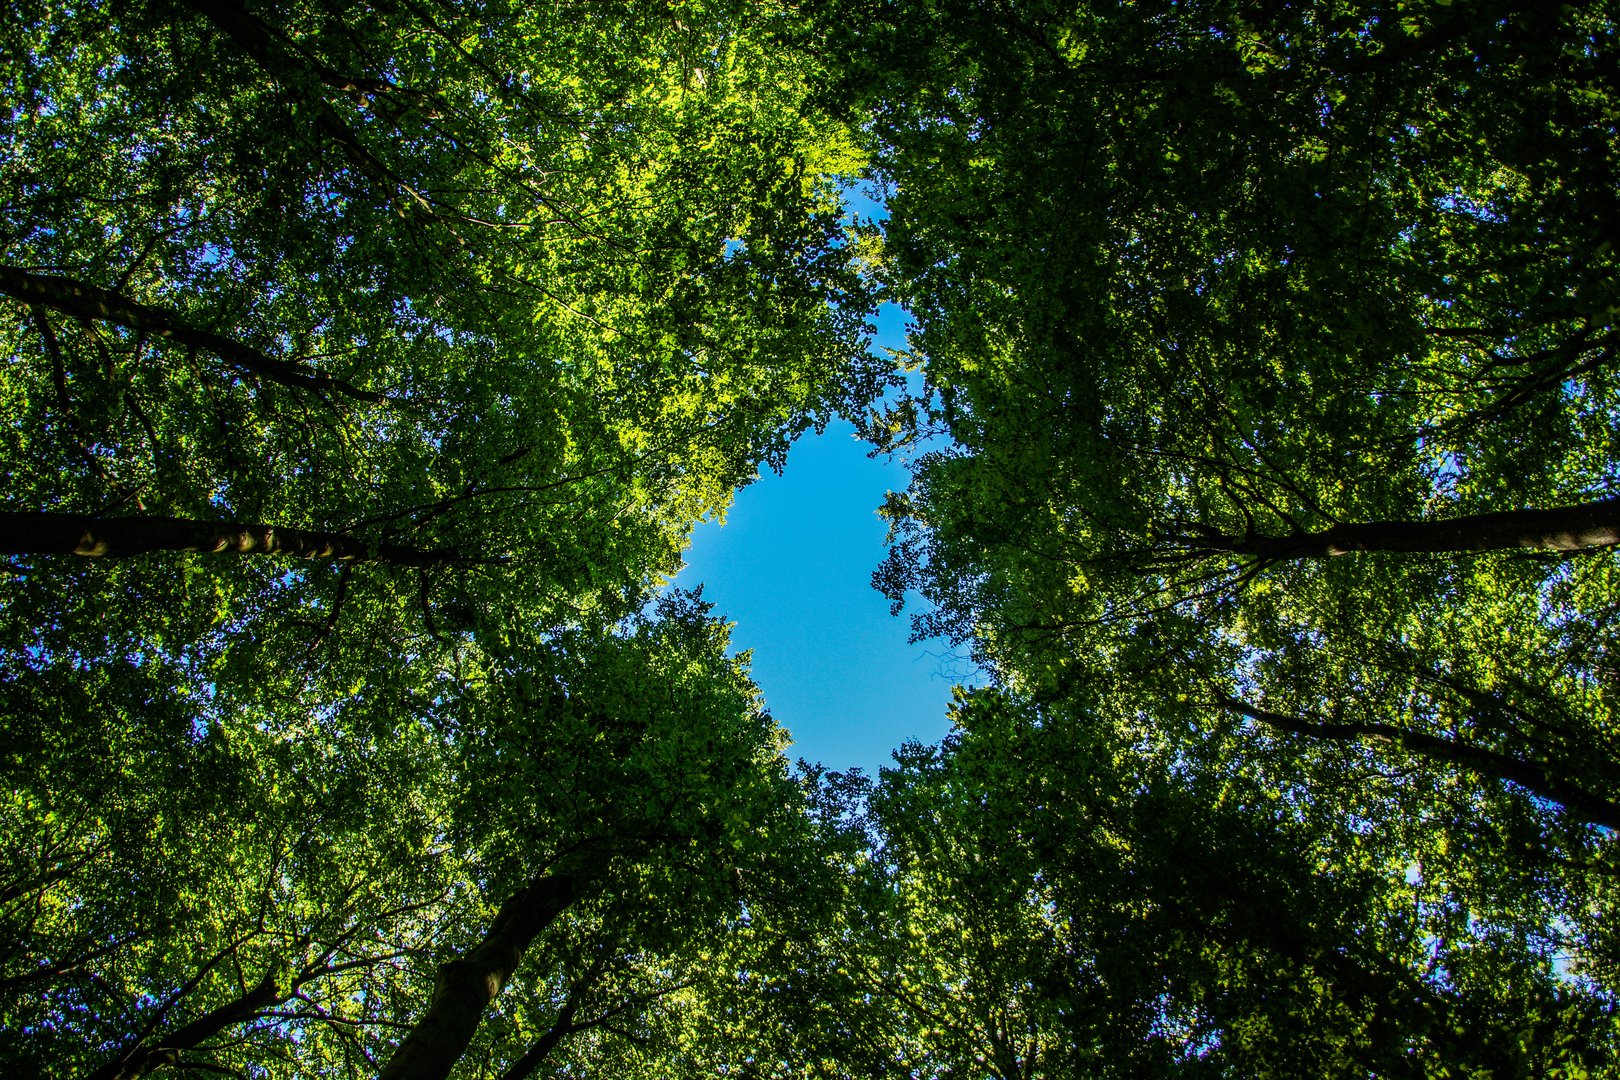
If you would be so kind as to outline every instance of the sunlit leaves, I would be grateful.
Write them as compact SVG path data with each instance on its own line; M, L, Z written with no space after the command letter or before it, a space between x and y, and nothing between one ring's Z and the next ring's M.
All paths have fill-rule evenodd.
M23 868L5 896L8 1057L70 1072L141 1073L173 1056L202 1069L369 1075L428 1006L437 966L476 944L506 900L558 860L583 880L580 906L520 975L516 1025L493 1029L480 1060L519 1061L551 1029L599 953L610 958L558 1037L611 1042L607 1013L642 1033L663 994L691 994L701 948L737 925L742 895L781 872L775 838L794 835L778 734L704 608L671 601L661 622L635 614L677 565L688 530L836 408L864 406L886 376L861 350L869 288L852 261L838 192L861 159L849 132L811 103L808 62L775 40L796 13L749 3L512 6L498 1L453 8L187 5L121 10L24 4L4 28L3 254L7 509L251 521L453 554L439 565L287 563L160 554L119 564L20 556L3 581L8 760L7 855Z

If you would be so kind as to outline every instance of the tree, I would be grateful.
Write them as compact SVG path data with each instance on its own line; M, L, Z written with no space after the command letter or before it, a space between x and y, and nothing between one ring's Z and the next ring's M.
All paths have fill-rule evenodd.
M446 810L433 746L405 731L386 741L320 737L324 724L294 700L280 713L223 710L196 698L159 663L145 663L118 678L92 669L71 677L51 667L7 681L5 861L9 869L0 908L4 937L0 998L5 1033L0 1059L29 1076L136 1077L169 1065L229 1066L246 1058L280 1069L294 1040L337 1068L363 1061L363 1035L411 992L402 981L404 957L428 945L470 894L447 851L433 839Z
M421 629L525 595L540 622L598 603L625 610L622 594L673 568L689 522L722 508L763 461L780 461L788 441L877 376L861 357L862 283L851 267L833 174L856 163L845 132L804 104L807 74L767 44L785 11L728 3L593 11L483 4L426 13L392 3L345 11L210 4L119 11L27 5L7 34L5 81L22 107L9 117L0 306L5 315L8 512L108 519L107 528L141 528L135 517L194 522L196 531L243 525L324 535L315 545L413 552L382 567L228 568L216 574L219 623L299 605L323 628L376 606L419 611ZM24 556L53 550L47 519L14 518L7 551ZM83 572L49 559L27 580L57 593L90 586Z
M894 1009L887 1031L906 1047L904 1072L922 1076L988 1075L1004 1078L1074 1076L1435 1074L1488 1070L1499 1076L1596 1067L1612 1059L1616 1033L1611 1000L1560 980L1551 952L1532 936L1516 936L1511 905L1474 910L1478 923L1457 925L1447 905L1426 900L1428 881L1387 872L1385 861L1403 857L1401 837L1382 837L1297 796L1260 771L1215 768L1230 746L1207 747L1192 761L1166 739L1141 731L1134 743L1119 737L1118 703L1033 703L997 690L960 695L952 711L958 729L937 747L908 746L871 796L875 868L886 886L863 894L872 906L851 921L866 936L854 959L865 990Z
M9 481L0 523L0 1063L47 1076L137 1077L169 1070L261 1076L996 1076L1591 1071L1616 1056L1615 453L1616 18L1608 1L1529 12L1488 0L1351 10L1334 5L777 2L251 6L231 0L113 7L24 2L0 30L0 343L0 453ZM970 643L992 685L959 698L950 739L908 750L878 782L785 767L781 736L699 596L657 596L695 522L833 413L863 414L879 447L917 453L914 484L888 502L894 547L877 580L898 604L914 588L935 606L917 625ZM861 349L874 283L913 309L919 392L874 405L899 379ZM886 226L846 226L839 185L867 166L891 197Z
M718 629L695 607L672 602L662 623L639 613L675 566L690 528L836 407L873 395L886 375L861 350L866 293L841 221L840 174L859 167L847 130L808 103L809 61L772 42L793 11L755 4L280 7L221 3L109 8L26 3L0 32L0 77L7 89L0 271L6 490L0 646L10 784L3 843L17 872L2 885L4 1060L49 1075L136 1076L163 1069L440 1076L495 1065L518 1074L579 1040L644 1027L660 995L699 990L665 974L738 929L749 883L788 858L764 836L795 805L772 727Z
M898 605L915 589L929 602L915 628L966 642L1002 685L1056 708L1107 692L1117 712L1078 711L1127 741L1144 725L1188 764L1275 785L1400 842L1383 874L1419 867L1454 941L1472 919L1509 924L1580 957L1577 981L1615 992L1605 921L1617 771L1613 703L1614 249L1620 186L1611 86L1617 50L1614 9L1602 4L1533 13L1487 2L1357 10L1330 5L1160 4L1078 8L1035 3L829 6L826 55L850 57L828 97L867 117L876 174L890 194L880 273L917 322L908 358L925 390L868 422L873 437L919 456L910 491L890 497L893 548L876 581Z
M876 114L873 130L895 196L885 237L895 295L915 309L935 417L960 446L924 462L914 502L894 506L898 522L914 511L937 549L900 555L892 573L935 557L938 601L962 618L1005 606L1004 594L1071 597L1044 621L1081 622L1103 611L1077 598L1106 593L1133 606L1233 591L1284 559L1345 549L1443 553L1521 547L1571 551L1607 546L1608 474L1609 256L1598 236L1617 212L1602 83L1612 58L1612 18L1596 7L1539 20L1484 5L1431 7L1363 25L1350 13L1303 5L1263 17L1237 4L1070 14L1033 2L976 14L951 7L850 19L878 46L898 29L928 44L919 61L850 76ZM1000 573L978 578L951 565L951 545L997 548ZM1038 611L1011 611L1008 629L1044 620ZM973 498L975 513L941 513Z
M431 709L387 716L380 732L330 717L319 736L288 737L318 722L308 702L290 701L280 713L218 712L200 732L184 699L171 689L165 710L132 715L114 697L73 711L70 729L39 723L9 765L11 864L18 868L4 895L6 1059L52 1075L143 1076L164 1065L211 1070L447 1077L471 1045L486 1068L524 1076L568 1040L602 1032L634 1042L643 1011L670 993L700 994L734 937L747 935L744 905L771 906L763 891L794 865L796 791L780 754L781 739L738 661L725 657L725 632L694 599L669 598L658 620L645 615L606 637L576 631L542 644L522 643L482 676L468 676ZM8 716L51 716L49 692L83 696L84 689L40 679L11 686ZM91 739L96 715L104 716L102 742Z

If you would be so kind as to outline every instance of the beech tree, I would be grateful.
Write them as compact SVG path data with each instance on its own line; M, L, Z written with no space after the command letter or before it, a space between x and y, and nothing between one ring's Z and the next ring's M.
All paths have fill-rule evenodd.
M1161 748L1172 771L1240 780L1319 823L1338 817L1391 844L1378 889L1439 911L1442 943L1521 933L1555 969L1551 985L1594 992L1601 1012L1615 991L1609 918L1617 778L1614 702L1614 224L1620 217L1620 156L1612 107L1617 20L1605 3L1533 12L1488 2L1367 7L1224 3L1071 6L1030 3L828 4L823 47L845 61L829 96L863 120L890 216L869 230L885 284L916 320L905 362L920 375L921 391L867 419L871 437L917 457L910 490L890 496L891 552L875 581L897 604L921 593L915 632L963 642L1000 686L1097 729L1105 745ZM1540 994L1509 978L1488 993L1522 1004ZM1426 1020L1391 1015L1390 1027L1418 1040ZM1342 852L1323 856L1321 873L1346 874ZM997 782L1039 800L1015 775ZM1209 1055L1237 1046L1228 1030Z
M24 0L0 29L0 465L0 1066L24 1074L120 1079L185 1072L261 1077L1346 1075L1598 1074L1617 1057L1620 776L1616 755L1615 247L1620 224L1613 3L1522 9L1490 0L1381 5L917 0L280 4L206 0L112 6ZM922 594L916 629L967 645L987 685L958 695L945 741L906 748L875 782L783 760L784 739L701 596L663 592L694 524L835 414L859 417L876 448L910 455L914 482L886 502L893 548L875 580L897 604ZM865 350L865 316L886 297L914 314L905 378ZM886 222L851 224L840 196L857 175L885 189Z
M1573 553L1610 547L1610 247L1596 239L1617 212L1615 161L1602 85L1612 55L1613 19L1601 5L1541 17L1482 5L1420 5L1396 19L1302 6L1262 17L1239 4L1069 14L1032 2L976 14L961 6L849 13L857 42L878 51L846 79L874 115L872 132L894 192L884 236L892 289L917 315L916 354L932 393L903 413L947 428L956 446L924 461L915 500L892 507L898 524L916 514L921 546L892 565L895 576L937 554L937 600L953 612L997 608L994 579L977 605L970 576L950 585L953 537L994 546L1020 594L1179 599L1213 584L1223 596L1287 559L1356 551L1444 554L1517 548ZM925 44L918 61L903 65L881 49L904 34ZM1043 574L1108 584L1102 589L1048 585ZM977 514L941 512L973 498ZM1028 538L1021 556L1003 537Z
M1220 768L1229 739L1189 752L1153 734L1126 740L1120 702L1078 694L1043 705L994 689L960 695L952 710L957 729L936 747L907 746L870 796L876 871L888 887L859 894L868 906L851 922L864 937L852 965L864 992L889 1012L883 1030L899 1063L896 1075L1095 1076L1434 1074L1475 1071L1514 1076L1601 1068L1613 1060L1617 1031L1608 997L1559 977L1555 952L1537 939L1537 904L1505 890L1474 898L1476 925L1465 929L1425 875L1389 876L1381 863L1410 856L1404 834L1371 832L1276 783L1264 770Z
M746 954L747 909L768 913L795 864L797 790L781 756L781 738L704 604L680 597L604 636L580 630L519 646L480 674L469 673L430 708L369 693L352 707L367 718L316 717L307 699L270 710L215 713L204 726L182 693L126 697L130 684L106 679L92 709L85 686L43 677L9 684L7 706L20 755L8 762L5 1000L5 1060L43 1076L139 1077L165 1067L278 1075L449 1076L476 1040L478 1067L525 1076L570 1040L594 1034L635 1044L647 1009L671 993L696 1017L736 979L725 970Z
M840 177L860 164L847 131L808 102L809 60L771 44L791 10L754 4L281 8L212 3L111 8L24 4L0 31L0 78L14 107L0 121L0 328L8 361L0 389L6 474L0 631L6 785L0 1061L42 1075L140 1076L160 1070L422 1076L495 1069L524 1076L581 1040L640 1040L670 993L696 1016L738 955L750 896L793 860L759 845L795 803L775 731L707 615L672 600L661 623L641 613L677 562L690 528L836 408L874 394L886 376L862 349L865 290L841 221Z
M894 547L876 580L898 604L913 589L932 602L916 629L964 640L1011 685L1043 694L1133 671L1142 681L1120 688L1150 712L1184 699L1270 743L1424 766L1590 823L1608 823L1617 796L1612 697L1614 526L1613 248L1605 239L1620 214L1620 164L1607 85L1615 57L1615 13L1603 4L1533 14L1489 3L1406 5L1398 15L1309 4L1267 11L1226 3L1077 10L1033 3L844 6L828 53L852 56L839 90L862 113L890 202L881 237L887 286L916 316L911 356L926 389L868 426L896 446L934 430L950 440L921 452L911 490L889 499Z
M220 622L272 605L307 608L316 626L376 604L423 611L500 608L515 594L562 615L673 571L686 529L840 403L871 393L879 376L861 352L863 287L843 238L836 175L859 164L844 130L805 104L808 71L766 45L784 11L734 4L533 11L499 4L423 12L388 4L345 11L214 4L110 10L26 5L6 34L7 143L0 303L7 355L8 554L61 551L54 514L107 520L100 530L153 530L139 518L306 535L296 548L367 553L384 567L232 568L218 572ZM212 542L177 534L153 547L193 550ZM80 573L53 560L54 590Z

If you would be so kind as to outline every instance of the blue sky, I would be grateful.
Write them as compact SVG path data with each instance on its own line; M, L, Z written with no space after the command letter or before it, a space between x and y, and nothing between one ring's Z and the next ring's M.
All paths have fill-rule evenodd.
M885 528L875 511L886 491L904 489L907 474L899 464L872 460L847 424L839 423L820 436L806 435L794 446L782 475L766 474L740 493L723 526L710 522L698 527L677 584L687 588L703 583L704 596L733 627L733 648L753 650L752 671L773 716L794 737L790 757L803 757L835 769L862 768L873 774L890 760L891 751L908 739L936 742L949 728L944 713L952 685L943 643L908 644L909 618L890 615L888 601L871 586L870 577L883 555Z
M676 585L689 589L700 583L718 615L733 623L733 649L752 650L752 671L773 716L794 738L788 754L841 770L857 766L872 774L891 761L891 752L909 738L934 743L949 730L945 712L953 680L965 667L941 642L908 643L910 617L890 615L888 601L871 586L871 576L884 554L885 525L875 513L886 492L906 488L908 475L900 462L871 458L848 424L839 422L819 436L809 433L794 444L782 475L769 473L739 492L723 526L709 521L698 526ZM905 313L890 304L880 313L875 347L899 347L904 341Z

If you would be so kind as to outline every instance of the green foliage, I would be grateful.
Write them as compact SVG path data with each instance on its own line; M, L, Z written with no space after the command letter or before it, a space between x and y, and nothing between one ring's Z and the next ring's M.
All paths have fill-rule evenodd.
M370 558L301 561L163 551L120 560L49 554L8 523L0 595L0 1064L20 1074L527 1077L1608 1076L1618 1053L1617 825L1614 369L1620 186L1613 3L1518 10L1492 0L1383 5L884 0L294 5L23 3L0 26L0 444L6 523L42 514L248 524L338 538ZM968 643L991 685L959 694L942 744L904 747L878 780L785 765L783 737L699 595L657 595L692 531L800 435L839 414L862 417L874 445L914 456L914 483L886 501L893 548L876 581L895 602L922 593L918 631ZM913 386L865 349L866 317L883 297L911 309ZM857 175L885 187L888 221L851 226L840 195Z
M886 1013L882 1027L900 1075L1113 1076L1576 1075L1611 1060L1619 1034L1609 1009L1560 978L1551 955L1525 951L1523 908L1473 912L1492 927L1463 928L1424 880L1386 873L1403 856L1402 837L1382 835L1357 818L1326 818L1316 801L1292 798L1251 771L1223 770L1211 745L1194 761L1149 736L1128 742L1107 700L1040 705L983 689L957 699L956 731L937 747L908 746L871 796L872 821L882 842L865 872L879 879L861 898L857 981Z
M8 32L6 146L5 262L25 273L87 284L264 356L279 368L250 369L181 337L16 292L5 304L8 500L14 508L264 522L459 554L464 568L425 576L369 569L349 575L222 572L217 619L232 622L268 608L307 607L313 623L375 603L425 609L417 630L435 631L432 610L498 612L525 595L523 622L568 618L672 572L691 521L725 507L732 491L860 385L863 285L848 263L834 174L857 167L847 136L805 107L801 73L765 54L762 42L778 13L751 5L627 6L620 13L480 5L429 17L389 6L336 14L312 7L265 14L201 4L194 10L32 10ZM52 567L42 588L73 591L72 569Z
M580 877L579 900L520 965L467 1060L474 1075L511 1065L555 1027L566 1059L619 1039L638 1052L661 1031L654 1058L678 1055L680 1029L671 1015L647 1015L668 995L698 1015L748 953L749 909L769 910L797 858L786 845L803 835L776 730L704 604L672 597L657 620L643 616L610 635L575 631L446 687L437 707L380 714L381 701L356 703L364 718L305 699L223 711L186 701L147 666L123 678L60 680L52 670L7 685L14 752L7 757L5 924L5 1060L48 1077L87 1073L143 1048L179 1047L181 1061L263 1075L369 1075L425 1005L437 968L483 936L495 908L538 872L564 866ZM189 1041L186 1032L244 1001L229 1023Z
M868 424L873 439L918 455L912 488L887 502L893 550L875 580L898 606L913 589L927 601L915 631L964 641L1004 687L1090 730L1087 743L1149 751L1188 783L1185 864L1249 861L1200 830L1252 828L1259 804L1296 819L1301 833L1267 843L1324 845L1323 873L1372 876L1360 905L1311 925L1340 952L1449 1000L1445 1020L1390 1014L1382 1037L1342 1026L1370 1009L1342 995L1328 1012L1232 1018L1201 1055L1242 1075L1405 1071L1372 1053L1407 1039L1437 1075L1491 1068L1506 1076L1535 1070L1511 1045L1551 1047L1555 1017L1574 1018L1560 1045L1605 1047L1561 1066L1575 1076L1606 1063L1613 1047L1586 1025L1612 1008L1611 910L1615 797L1613 536L1576 543L1487 532L1522 509L1614 508L1614 235L1620 216L1620 158L1612 90L1617 28L1612 4L1523 11L1492 3L1405 4L1393 9L1215 3L1070 6L1030 3L828 4L828 53L854 56L830 96L863 120L888 203L879 273L916 319L908 361L922 370L924 390ZM1014 810L1045 803L1022 761L979 784ZM1088 1037L1044 1043L1057 1021L1025 1002L995 1005L1033 1032L1030 1062ZM1000 746L984 711L964 712L962 741L928 768L955 769L970 745ZM1195 979L1200 963L1160 940L1144 950L1157 977ZM1436 1034L1463 1018L1519 1033L1504 1043ZM1272 864L1258 876L1305 888L1309 865ZM1233 819L1217 794L1225 782L1251 787ZM971 969L974 933L952 926L947 933ZM1158 887L1140 872L1114 888L1137 898ZM1379 931L1401 907L1411 913L1404 937ZM993 1059L981 1033L953 1054ZM934 857L963 863L980 852L965 842ZM1062 858L1043 854L1026 864L1052 878ZM1112 797L1145 808L1156 785ZM965 826L941 825L939 843L958 843ZM1056 755L1091 776L1083 750ZM959 875L939 895L970 891Z
M745 951L752 890L791 872L796 800L776 731L705 607L671 599L657 619L638 613L677 565L689 531L804 431L875 394L888 376L863 353L868 297L841 220L840 184L862 164L846 129L809 104L809 60L771 44L792 11L722 3L444 6L21 5L0 32L0 81L12 106L0 120L0 324L7 510L262 523L446 556L432 567L158 554L103 562L25 552L8 560L0 588L6 784L0 1061L42 1075L134 1076L171 1066L257 1076L373 1075L429 1008L439 976L488 936L509 900L552 871L576 881L567 910L543 928L467 1052L465 1073L486 1076L547 1048L547 1067L674 1031L648 1057L679 1059L672 997L697 1016Z

